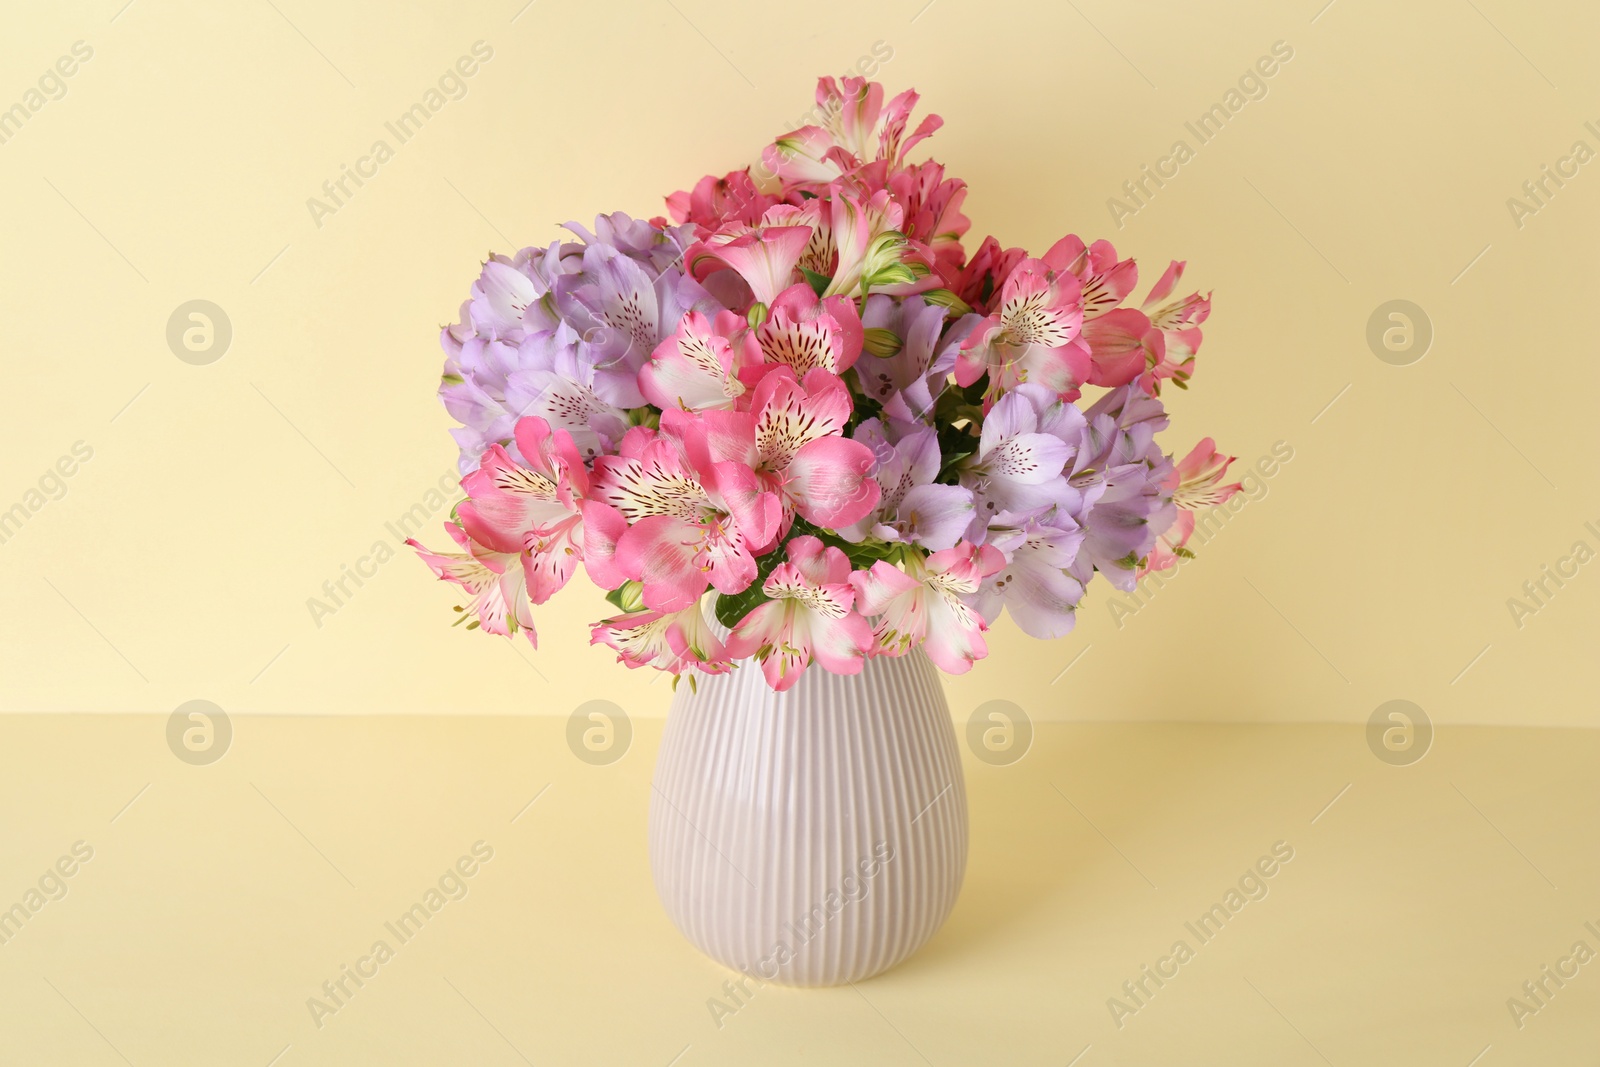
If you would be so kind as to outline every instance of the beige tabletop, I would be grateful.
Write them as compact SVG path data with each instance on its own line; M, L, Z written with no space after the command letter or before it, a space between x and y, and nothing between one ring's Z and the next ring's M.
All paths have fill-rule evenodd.
M1359 727L1041 724L1026 756L1006 767L966 759L973 836L965 888L947 926L908 963L853 988L802 990L756 985L699 955L673 928L652 893L643 831L661 720L636 721L629 751L607 767L575 759L561 718L234 717L225 755L209 765L187 764L169 750L164 717L18 716L0 719L0 810L7 812L0 906L39 904L0 947L0 1063L33 1065L666 1064L724 1064L1429 1065L1590 1064L1600 1043L1600 968L1584 966L1600 942L1596 766L1600 737L1588 731L1443 728L1423 760L1400 767L1376 759ZM416 903L434 906L425 925L393 926Z

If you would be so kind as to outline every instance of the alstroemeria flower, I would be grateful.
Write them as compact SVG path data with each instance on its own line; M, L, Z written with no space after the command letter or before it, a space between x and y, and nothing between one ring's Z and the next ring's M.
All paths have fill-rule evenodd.
M684 256L691 275L703 281L722 264L736 271L748 285L757 303L770 306L781 292L797 281L797 268L802 253L813 234L807 226L778 225L748 226L736 223L725 226L689 248Z
M909 241L926 248L936 269L942 274L959 271L966 259L961 240L970 227L970 221L959 210L967 194L967 184L959 179L945 178L943 165L930 160L917 167L904 170L889 177L888 187L895 202L901 206L903 214L902 230Z
M1122 386L1164 359L1165 338L1143 311L1119 306L1137 284L1138 272L1134 259L1118 260L1113 244L1101 239L1086 247L1077 235L1069 235L1059 241L1041 258L1055 270L1072 274L1080 280L1084 316L1082 335L1091 352L1090 384L1108 387Z
M1084 311L1083 338L1090 346L1094 364L1090 383L1113 388L1137 379L1148 394L1157 395L1162 381L1171 378L1182 388L1189 378L1201 337L1200 325L1209 316L1210 300L1197 293L1164 304L1183 274L1185 263L1173 260L1138 309L1120 306L1137 285L1138 271L1133 259L1118 261L1113 245L1101 239L1086 247L1078 237L1070 235L1058 242L1042 258L1054 268L1075 274L1082 283Z
M597 458L587 501L583 504L586 566L590 577L604 588L615 588L628 579L643 583L643 603L654 611L673 612L697 601L709 585L728 594L742 592L758 574L753 553L773 541L780 512L776 498L760 486L750 468L734 463L694 463L685 448L684 433L694 431L692 417L678 410L663 413L660 433L638 426L624 438L618 455Z
M618 372L596 361L596 352L582 344L563 327L553 334L542 334L525 341L521 349L530 366L508 376L507 399L520 416L536 417L570 434L581 455L591 459L613 449L630 426L624 407L602 395L614 383ZM611 393L624 402L633 398L626 393ZM635 383L627 389L642 402ZM542 349L538 355L527 355L534 348Z
M855 363L862 350L863 337L861 320L854 299L837 296L819 300L809 283L799 283L782 292L770 307L767 317L755 333L760 352L767 362L789 366L801 379L811 370L820 368L840 375Z
M1139 564L1156 546L1157 538L1170 527L1178 511L1161 489L1161 482L1168 473L1167 469L1154 470L1143 463L1114 466L1095 476L1096 482L1083 491L1083 503L1076 517L1085 535L1072 571L1079 580L1087 582L1091 568L1104 574L1113 587L1126 592L1135 587Z
M985 579L975 600L976 607L991 624L1005 608L1022 631L1036 638L1049 639L1067 635L1075 625L1075 611L1084 594L1084 584L1071 572L1084 534L1066 515L1057 515L1052 526L1032 521L1017 529L992 533L989 543L1006 555L1006 564Z
M965 341L955 366L956 382L965 388L986 375L985 410L1007 391L1024 382L1040 383L1066 399L1075 399L1080 386L1089 380L1091 363L1089 347L1079 338L1083 312L1079 299L1079 281L1071 274L1056 274L1041 260L1024 260L1006 279L998 308Z
M588 483L588 474L568 433L552 429L540 418L525 418L516 425L517 448L527 462L525 466L514 461L502 446L495 444L485 453L480 468L461 481L469 499L457 506L457 518L471 539L497 552L520 552L532 603L541 604L566 584L582 557L583 525L579 505Z
M787 561L775 567L761 588L770 599L756 607L738 623L725 643L728 655L734 658L756 657L771 688L779 692L791 688L814 660L833 674L857 674L874 645L872 627L853 607L857 593L850 581L851 567L848 558L837 548L827 547L815 536L794 537L786 546Z
M462 527L454 523L445 523L446 532L465 552L434 552L415 539L407 539L406 544L415 550L437 578L459 585L469 598L468 604L459 609L475 617L473 625L495 635L508 636L522 629L532 646L538 646L521 558L518 552L499 552L474 542Z
M901 230L902 209L885 189L872 193L837 182L799 206L781 205L769 209L763 217L765 227L805 227L812 231L795 264L831 280L821 294L825 297L863 295L874 288L912 289L917 282L918 273L908 261L910 245ZM927 267L918 266L927 273L923 286L931 289L940 279Z
M944 393L963 342L983 319L972 313L947 326L948 309L928 302L920 295L899 299L877 292L866 299L862 319L870 358L859 361L854 368L861 393L880 403L886 420L904 426L932 422L938 398Z
M1223 505L1242 488L1241 483L1221 484L1234 458L1218 452L1212 439L1208 437L1201 440L1174 468L1163 483L1178 511L1172 525L1161 536L1146 560L1145 571L1163 570L1175 565L1180 555L1187 554L1186 546L1195 528L1197 510Z
M868 420L857 427L853 438L873 449L878 461L874 475L882 492L876 509L857 523L839 529L840 536L857 543L871 535L885 541L914 543L933 551L953 548L970 524L974 511L973 491L960 485L934 484L941 467L941 451L933 428L918 428L891 445L879 420Z
M825 184L864 164L881 161L897 169L907 151L942 126L942 120L936 115L927 116L909 139L904 136L905 128L919 98L913 90L902 92L885 105L882 85L856 77L844 77L842 85L830 76L819 79L816 97L823 119L823 126L808 126L787 134L763 151L762 160L766 170L789 185L806 186Z
M893 201L886 190L880 190L867 199L836 184L827 193L832 208L830 232L837 254L837 262L824 295L861 296L876 288L914 283L917 277L904 261L908 243L900 229L903 217L901 206ZM929 274L929 287L938 280Z
M983 420L977 451L958 465L959 481L973 491L977 512L966 535L970 540L983 541L988 524L997 520L1007 522L1043 511L1053 506L1070 507L1078 503L1078 496L1063 473L1075 453L1074 441L1083 435L1082 417L1073 405L1059 402L1052 392L1038 385L1023 384L1002 395Z
M994 236L987 236L980 244L979 248L957 273L950 264L941 264L941 272L947 285L961 301L981 315L987 315L997 306L1003 294L1005 282L1017 266L1028 259L1026 251L1020 248L1002 249Z
M1161 304L1172 292L1186 267L1183 261L1173 261L1142 304L1155 329L1163 335L1164 343L1161 358L1151 365L1139 379L1140 386L1151 395L1159 395L1161 380L1170 379L1181 388L1185 388L1192 373L1195 355L1202 340L1201 324L1209 317L1211 306L1210 295L1203 297L1197 292L1176 301Z
M854 408L850 392L838 377L823 369L811 370L801 382L787 366L778 365L765 372L750 394L750 409L743 412L707 411L700 418L703 437L691 439L691 448L699 441L706 451L701 463L728 464L750 473L783 502L786 530L791 512L819 526L834 528L850 525L869 513L879 500L879 487L871 476L875 458L867 446L841 436Z
M992 547L962 542L954 547L933 553L924 560L909 556L903 569L880 560L868 571L857 571L850 577L859 595L859 610L866 615L879 617L873 629L880 655L900 656L920 643L931 661L947 673L962 674L987 654L985 618L969 604L985 578L1005 564L1003 555Z
M757 190L748 169L731 172L721 178L711 175L704 176L691 191L679 191L666 198L668 209L676 221L694 223L703 234L713 232L730 222L740 222L754 226L766 210L777 202L777 198Z
M727 650L708 625L701 602L697 601L686 608L674 612L644 611L628 612L591 625L591 644L604 644L618 651L618 660L630 668L651 667L678 675L691 667L707 674L720 674L732 669Z
M746 391L739 379L739 371L762 362L762 355L743 318L728 311L718 313L713 321L693 310L682 318L675 333L661 342L639 373L639 386L649 402L662 409L701 410L711 408L731 408Z

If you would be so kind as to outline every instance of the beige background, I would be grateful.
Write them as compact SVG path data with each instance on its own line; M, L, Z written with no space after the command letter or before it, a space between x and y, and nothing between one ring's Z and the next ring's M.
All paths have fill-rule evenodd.
M1186 5L822 3L795 10L696 0L608 4L326 5L117 0L32 7L0 40L0 101L15 101L78 39L95 54L0 152L10 343L0 509L18 501L80 439L95 455L0 551L0 704L10 710L164 711L197 696L237 712L551 712L604 696L643 716L662 712L666 693L588 646L586 624L605 609L596 591L577 583L541 613L539 652L448 629L454 597L410 558L395 558L318 628L306 601L372 548L453 462L436 388L439 324L452 320L485 251L549 242L559 221L616 209L655 214L664 194L745 162L807 108L817 74L845 71L881 41L894 52L879 76L893 89L913 85L946 123L930 150L969 184L973 231L1039 250L1066 231L1110 236L1153 277L1172 256L1217 297L1193 390L1173 396L1175 451L1207 432L1248 465L1284 440L1295 456L1181 577L1118 627L1108 588L1096 587L1071 638L1041 645L1001 622L984 668L950 686L958 714L989 695L1014 699L1038 719L1359 720L1392 696L1416 700L1439 722L1593 724L1599 568L1586 568L1518 630L1505 601L1600 523L1591 400L1600 372L1591 356L1599 179L1586 167L1519 230L1505 202L1582 137L1599 150L1600 89L1589 52L1600 17L1580 4L1529 9L1483 2ZM1381 363L1365 343L1368 315L1391 298L1415 301L1433 321L1432 350L1410 367ZM215 301L232 320L232 347L207 367L180 362L164 340L168 315L192 298ZM1279 40L1295 53L1217 138L1202 147L1185 129ZM383 130L480 39L494 56L409 144ZM346 205L316 227L305 202L382 136L398 151ZM1118 231L1106 202L1184 137L1196 156Z

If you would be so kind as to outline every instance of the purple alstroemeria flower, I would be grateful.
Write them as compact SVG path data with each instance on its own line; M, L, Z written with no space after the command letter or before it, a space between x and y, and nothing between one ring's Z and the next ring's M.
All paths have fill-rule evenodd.
M858 426L852 437L872 449L877 461L873 472L881 492L879 504L872 514L838 532L848 540L859 542L871 536L884 541L914 543L934 552L955 547L974 515L973 491L962 486L934 483L941 469L941 455L935 431L924 427L912 431L891 442L888 431L880 420L870 419Z

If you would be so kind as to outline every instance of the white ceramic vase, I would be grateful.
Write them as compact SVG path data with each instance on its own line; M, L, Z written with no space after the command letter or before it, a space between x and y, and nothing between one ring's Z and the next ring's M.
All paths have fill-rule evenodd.
M949 711L934 667L918 649L903 657L871 659L857 676L835 676L814 664L788 692L773 693L753 661L726 675L683 677L674 696L656 767L649 817L649 848L656 889L670 918L703 953L762 982L809 986L844 984L875 975L906 959L929 939L946 919L960 891L967 851L968 821L962 770Z

